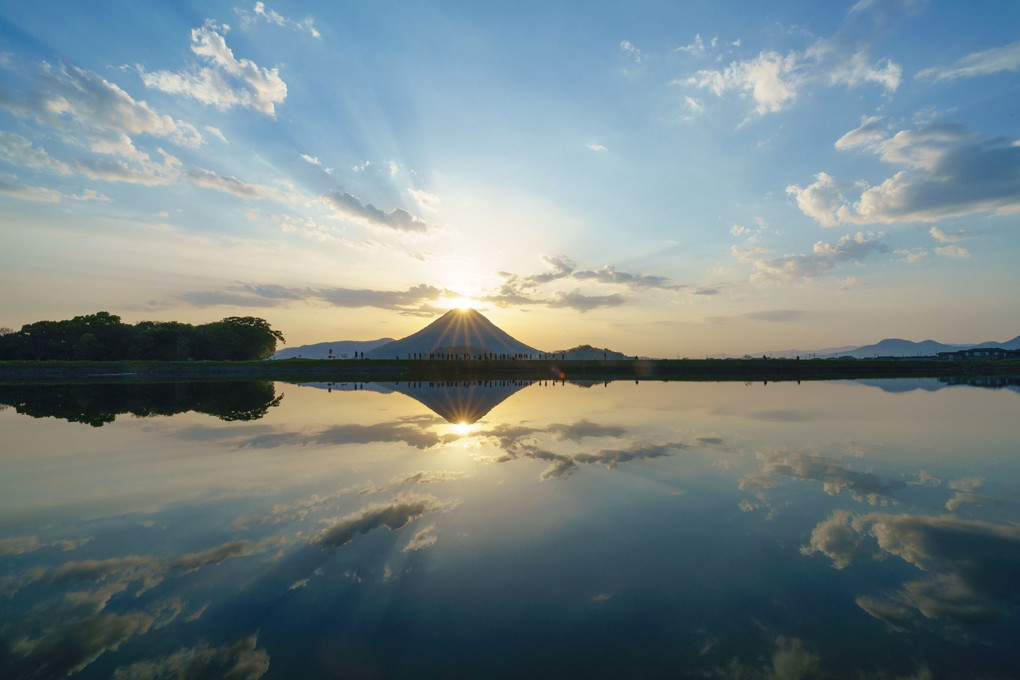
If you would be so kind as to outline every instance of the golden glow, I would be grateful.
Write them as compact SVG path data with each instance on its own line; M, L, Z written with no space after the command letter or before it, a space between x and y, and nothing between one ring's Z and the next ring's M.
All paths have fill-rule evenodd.
M459 297L457 298L453 298L445 299L445 303L452 309L457 309L464 310L477 308L480 304L475 300L468 297Z
M460 436L465 436L470 434L479 428L478 424L462 422L460 423L455 423L448 426L450 433Z

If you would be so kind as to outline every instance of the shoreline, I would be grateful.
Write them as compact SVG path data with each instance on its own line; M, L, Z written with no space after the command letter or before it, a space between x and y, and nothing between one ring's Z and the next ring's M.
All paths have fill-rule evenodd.
M278 380L286 382L315 381L431 380L435 381L501 379L567 380L588 379L683 380L809 380L875 378L975 376L1020 376L1020 361L960 362L928 360L735 359L577 360L483 360L466 359L444 360L316 360L290 359L284 360L241 362L220 361L194 362L116 361L111 362L43 361L0 362L0 382L55 382L64 380L102 382L146 382L156 380Z

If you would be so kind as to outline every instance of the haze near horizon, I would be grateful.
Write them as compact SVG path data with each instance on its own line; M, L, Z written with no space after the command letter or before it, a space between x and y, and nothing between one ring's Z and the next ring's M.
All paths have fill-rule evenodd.
M475 307L505 331L535 347L558 348L588 343L636 355L666 357L870 344L889 337L965 344L1013 338L1017 334L1020 239L1020 135L1014 102L1020 78L1020 5L1013 3L938 4L882 0L836 3L586 3L544 4L215 2L127 6L106 2L68 4L0 2L0 231L0 327L108 310L130 323L148 319L203 323L234 315L258 315L286 334L288 345L407 336L452 307Z

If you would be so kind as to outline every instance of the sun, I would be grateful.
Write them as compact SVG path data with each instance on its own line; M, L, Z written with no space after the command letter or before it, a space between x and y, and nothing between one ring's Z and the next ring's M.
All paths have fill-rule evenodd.
M457 298L448 299L447 302L451 309L458 309L463 311L470 309L475 309L478 305L477 301L468 297L459 297Z

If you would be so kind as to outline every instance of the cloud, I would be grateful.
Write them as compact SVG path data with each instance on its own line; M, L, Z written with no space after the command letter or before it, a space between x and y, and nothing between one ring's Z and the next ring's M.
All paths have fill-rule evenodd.
M982 212L1009 214L1020 211L1020 147L1005 139L980 140L958 125L942 124L932 125L916 130L901 130L889 136L881 119L869 118L836 141L839 150L856 150L874 155L884 162L901 166L898 172L874 187L862 181L842 185L824 172L817 175L814 183L804 188L794 185L787 187L787 192L795 197L800 210L824 226L833 226L840 223L863 224L911 221L930 222ZM852 189L861 191L858 199L853 201L844 194Z
M201 567L220 564L228 559L249 555L255 551L257 545L248 540L239 540L220 545L205 551L183 555L170 560L166 566L171 570L187 573L197 570Z
M207 20L204 26L191 30L191 50L206 66L195 65L182 72L161 71L147 72L140 66L136 66L145 86L172 94L180 94L224 110L237 106L253 109L272 118L276 118L276 106L283 103L287 95L287 86L280 77L278 68L262 68L249 59L237 60L224 39L229 27Z
M933 238L942 243L954 243L971 237L961 230L951 234L943 231L938 226L933 226L929 231Z
M71 174L71 168L65 162L52 158L44 149L34 146L31 141L17 134L4 131L0 131L0 158L12 164L27 168L40 169L63 175Z
M704 42L700 34L696 34L692 43L685 46L677 47L674 51L679 52L683 52L699 58L704 58L707 54ZM715 41L713 38L713 45Z
M225 177L208 170L197 168L187 171L186 176L193 185L204 188L214 189L225 193L229 193L242 198L261 199L269 199L280 202L292 202L291 198L271 187L243 182L232 176Z
M435 524L424 527L417 532L403 549L404 552L417 551L433 546L437 541L438 537L436 531Z
M599 269L589 270L578 269L568 257L543 255L541 259L549 267L548 271L526 276L521 276L507 272L499 272L505 281L497 292L479 298L500 306L521 305L544 305L554 308L571 308L582 312L597 308L619 306L628 300L619 294L601 295L590 295L577 290L566 292L562 291L551 294L542 294L539 289L547 284L560 281L573 281L623 287L633 291L661 290L668 291L679 291L687 286L672 283L667 277L654 275L636 274L618 270L610 264Z
M590 150L599 153L608 151L607 147L601 144L595 143L589 143L585 146Z
M964 77L974 77L993 74L1003 71L1015 71L1020 70L1020 42L1015 42L1010 44L970 54L958 60L953 66L942 68L935 67L919 71L916 77L922 79L931 79L935 81L951 80Z
M325 205L333 210L339 218L346 219L371 226L385 228L403 232L422 233L429 231L430 227L427 222L400 208L395 208L389 212L384 212L371 204L363 204L359 198L349 193L337 191L333 191L322 195L320 199Z
M586 438L608 437L619 438L627 433L627 429L613 425L605 425L591 422L586 419L581 420L571 424L563 424L555 423L548 426L545 430L557 440L580 441Z
M12 537L0 539L0 555L19 555L37 551L41 549L53 547L65 552L73 550L91 541L91 538L68 540L59 540L43 543L35 536L26 536L22 537Z
M348 308L371 307L413 315L433 315L438 311L427 304L447 295L449 291L424 284L420 284L403 291L383 291L370 289L334 288L298 288L275 285L242 284L215 291L198 291L181 294L178 298L198 307L220 306L273 307L296 301L314 300L324 302L336 307Z
M906 486L905 482L898 480L886 482L874 474L854 471L842 466L838 460L800 451L758 452L759 470L745 476L739 483L741 489L760 487L773 477L781 476L822 482L824 491L830 495L838 495L846 491L857 501L877 504Z
M622 53L633 60L636 64L640 64L642 60L642 52L628 41L625 40L620 42L620 49Z
M55 203L60 201L63 196L60 192L41 186L24 185L19 183L6 181L0 177L0 193L15 197L20 199L41 202Z
M250 11L235 7L235 11L241 19L242 28L247 29L259 21L264 21L270 24L281 27L289 27L295 30L306 32L316 39L321 39L321 35L314 25L314 19L309 16L300 21L289 19L274 10L268 8L263 1L255 2L254 8Z
M412 424L400 423L381 423L370 425L350 424L333 426L314 432L271 432L235 442L239 448L272 449L284 446L336 446L348 444L364 444L385 442L402 443L418 449L427 449L436 446L444 441L440 435Z
M347 544L359 534L364 534L383 526L392 531L398 530L429 512L444 511L453 507L455 503L448 501L440 501L432 496L426 495L416 496L398 496L387 503L371 505L348 515L334 522L311 540L312 545L321 548L336 548Z
M577 290L557 294L543 303L552 308L569 308L579 312L584 312L603 307L614 307L625 303L626 299L617 294L605 295L586 295Z
M838 513L815 528L820 538L816 543L814 531L811 545L804 553L821 552L831 558L838 568L845 568L862 556L875 559L896 557L916 567L923 576L921 580L905 582L898 591L887 596L858 598L858 604L869 613L896 626L904 626L915 611L930 619L947 618L963 623L987 623L996 621L1010 610L1011 604L1020 593L1014 576L1020 568L1020 527L959 519L951 516L931 517L907 515L869 514L853 517Z
M439 196L433 193L419 189L408 189L408 192L415 200L422 209L434 212L439 208L442 202Z
M752 280L775 281L806 281L833 274L838 265L847 262L860 262L874 255L889 252L888 247L882 242L883 234L857 232L853 235L845 235L836 243L821 241L815 243L810 253L796 254L768 257L766 250L760 248L744 249L734 246L730 249L737 260L753 266Z
M268 671L270 659L267 652L257 648L257 633L230 644L213 648L203 641L194 646L183 647L166 656L151 660L138 661L126 667L115 669L112 680L158 680L164 678L221 677L236 680L258 680Z
M688 77L674 80L673 85L685 85L708 90L719 97L731 91L752 98L757 115L777 112L795 102L801 89L814 85L856 87L866 84L877 84L888 94L894 92L902 82L902 67L888 59L872 61L870 51L881 24L887 23L883 17L865 16L869 12L850 12L841 28L832 37L819 39L802 52L794 51L784 54L774 51L763 51L751 59L738 60L721 69L703 69ZM699 34L693 44L677 49L699 57L707 55Z
M970 258L970 252L966 249L957 245L948 245L934 248L936 253L947 257L958 258Z

